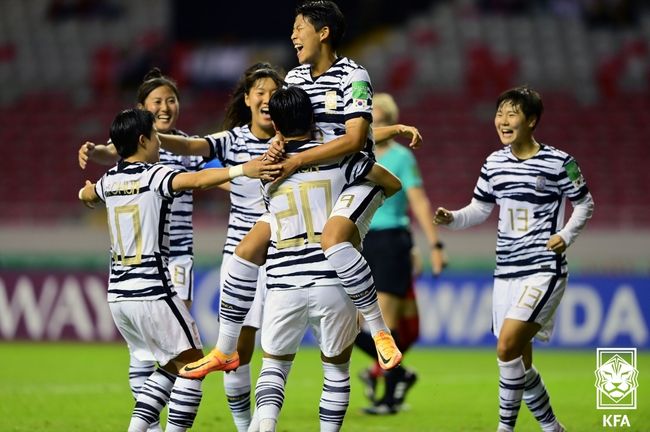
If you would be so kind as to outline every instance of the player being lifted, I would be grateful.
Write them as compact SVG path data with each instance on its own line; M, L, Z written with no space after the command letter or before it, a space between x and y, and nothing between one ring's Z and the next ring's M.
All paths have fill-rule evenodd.
M545 385L532 363L532 338L548 341L553 327L554 315L567 286L568 270L565 252L581 232L592 215L594 203L575 159L565 152L536 141L533 134L541 119L543 106L540 94L527 87L518 87L502 93L497 100L494 124L501 142L505 147L492 153L483 164L470 205L455 211L438 208L434 217L435 223L458 229L474 226L486 220L496 204L500 208L498 226L493 296L493 331L497 338L497 351L499 371L499 432L509 432L514 430L522 398L545 431L560 432L565 430L555 417ZM565 197L570 200L574 208L568 221L564 226Z
M320 165L298 170L281 183L265 183L265 196L269 213L265 217L272 229L267 261L267 295L265 300L262 339L264 358L256 389L257 413L260 431L273 431L284 399L284 388L293 360L308 326L316 337L321 351L324 379L319 407L320 431L340 430L350 398L349 360L358 330L357 311L320 246L320 237L339 195L345 186L366 178L385 185L387 195L392 195L402 187L399 180L388 171L363 154L359 153L354 157L341 157ZM314 136L311 102L306 92L297 86L276 91L269 103L269 110L275 126L285 138L287 153L299 154L322 144Z
M291 37L301 64L288 73L285 80L289 86L297 86L306 90L311 100L316 126L324 132L323 144L287 158L283 162L283 171L278 183L298 169L343 157L354 158L363 150L371 155L373 143L370 127L372 120L372 87L366 70L348 58L338 57L336 51L344 34L345 21L338 7L332 1L308 1L297 8L293 31ZM380 365L388 370L399 364L402 356L385 324L378 304L374 281L367 262L355 247L359 247L375 211L382 203L385 195L380 186L369 182L360 182L346 188L339 197L325 226L320 241L325 255L339 277L346 292L363 316L375 341ZM253 299L259 266L265 262L270 233L268 223L259 221L237 247L224 285L220 314L220 329L216 347L200 361L188 365L181 373L186 376L199 377L215 370L233 370L239 362L236 350L236 343L243 319ZM398 124L387 130L388 137L412 132ZM283 151L277 149L267 154L274 162ZM419 144L419 134L413 134L413 145Z
M122 159L94 184L88 181L79 192L79 198L91 207L100 200L106 204L111 245L111 265L108 289L108 302L115 324L127 343L131 356L141 361L156 361L159 366L146 380L139 391L128 430L134 432L146 431L151 423L157 420L163 407L170 401L167 431L185 431L192 426L202 395L201 380L177 377L180 367L203 356L201 344L195 322L174 289L168 268L170 211L173 200L184 190L201 189L215 186L242 175L267 178L278 174L280 166L256 159L232 168L211 169L190 173L178 171L159 163L160 142L154 124L154 115L149 111L130 109L119 113L111 125L110 137L118 153Z

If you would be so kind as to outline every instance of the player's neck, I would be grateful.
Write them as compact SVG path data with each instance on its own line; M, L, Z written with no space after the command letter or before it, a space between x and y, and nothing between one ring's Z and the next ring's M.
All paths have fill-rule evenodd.
M267 131L257 125L253 123L251 123L250 128L251 133L257 138L263 140L265 139L269 139L275 135L275 130Z
M311 73L313 77L317 77L323 74L333 65L337 58L336 52L326 47L324 47L320 53L319 57L315 62L311 64Z
M511 145L511 152L519 159L525 160L531 158L537 154L541 147L535 140L532 136L531 139L523 142L516 142Z

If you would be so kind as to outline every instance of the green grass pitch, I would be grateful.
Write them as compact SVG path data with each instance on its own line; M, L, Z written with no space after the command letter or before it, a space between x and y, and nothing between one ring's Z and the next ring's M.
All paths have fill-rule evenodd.
M65 432L84 431L125 431L128 424L132 402L127 379L128 354L124 345L1 343L0 348L0 432L38 431ZM397 415L374 417L363 415L360 410L366 405L357 373L370 362L361 352L354 352L352 363L352 397L343 430L380 432L409 431L495 431L497 417L497 369L493 350L414 349L407 357L405 364L417 370L420 379L410 392L407 402L409 409ZM556 413L570 432L614 430L650 431L650 352L639 351L638 356L639 385L636 410L598 411L595 406L596 394L594 386L595 350L573 351L537 350L535 362L549 389ZM304 348L298 354L288 382L285 404L279 420L278 431L318 431L318 405L322 378L318 353L314 348ZM221 374L215 373L207 377L204 384L204 397L193 431L234 431L223 393ZM628 414L631 428L603 428L602 413ZM536 423L526 408L522 407L517 427L517 431L539 431ZM258 372L260 361L259 352L253 360L254 375Z

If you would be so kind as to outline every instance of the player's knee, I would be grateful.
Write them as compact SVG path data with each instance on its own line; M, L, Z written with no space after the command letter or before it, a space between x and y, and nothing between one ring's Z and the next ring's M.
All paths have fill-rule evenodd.
M325 225L321 237L321 246L324 251L335 245L345 242L352 242L355 246L355 238L358 238L358 231L355 224L349 219L336 216L329 219Z
M522 355L521 351L515 342L516 342L513 338L503 337L499 337L497 344L497 357L502 361L509 361L514 359Z

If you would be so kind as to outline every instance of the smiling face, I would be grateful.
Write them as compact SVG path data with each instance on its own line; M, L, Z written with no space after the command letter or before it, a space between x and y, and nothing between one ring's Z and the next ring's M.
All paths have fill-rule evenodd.
M534 126L536 122L536 118L534 117L527 119L523 111L509 100L505 100L497 109L494 122L497 133L503 145L515 145L526 144L532 142L532 135Z
M138 104L139 108L149 111L154 114L155 122L156 130L162 133L166 133L174 128L179 115L180 105L176 93L168 86L164 85L158 87L149 93L142 105Z
M298 14L295 19L293 29L291 36L291 40L297 52L297 57L300 64L315 64L320 54L320 42L325 38L323 34L327 28L325 27L318 32L308 19L305 19L304 15Z
M251 124L251 130L255 136L261 138L265 136L273 136L274 130L268 108L269 100L278 87L274 80L268 77L264 77L256 80L251 87L249 91L245 95L245 103L251 110L252 117Z

